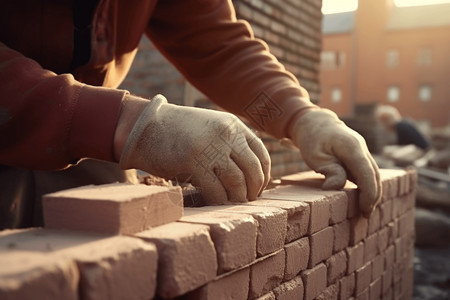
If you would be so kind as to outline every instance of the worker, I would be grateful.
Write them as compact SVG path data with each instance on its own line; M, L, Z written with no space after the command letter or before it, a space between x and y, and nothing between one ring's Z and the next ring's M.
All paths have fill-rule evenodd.
M414 123L402 117L398 110L394 107L389 105L378 105L375 112L377 118L385 127L388 130L395 133L396 141L397 145L408 145L412 144L424 150L428 150L430 146L430 143L426 136L420 132L420 131Z
M279 138L289 138L300 150L305 161L313 169L327 176L322 188L341 189L348 177L354 179L360 190L360 208L366 216L373 210L382 193L377 165L372 158L362 137L344 125L334 113L311 103L308 93L291 74L273 56L264 42L255 38L248 23L237 20L231 0L194 1L190 0L107 0L95 1L18 0L4 2L0 11L0 131L0 163L8 170L54 170L67 168L85 158L118 163L121 169L139 169L170 180L180 174L190 174L194 183L200 187L207 204L254 201L266 186L270 177L270 157L262 142L235 115L245 118L256 128ZM147 36L161 53L196 87L227 112L173 105L160 95L148 100L116 88L127 74L143 35ZM22 224L26 201L2 199L2 212L15 224Z

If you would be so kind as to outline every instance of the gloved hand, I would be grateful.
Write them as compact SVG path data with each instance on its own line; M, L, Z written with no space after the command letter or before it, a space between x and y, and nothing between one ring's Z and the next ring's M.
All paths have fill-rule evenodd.
M326 176L322 189L341 189L345 184L347 177L356 183L360 189L359 202L359 206L364 215L369 216L381 198L381 182L377 164L373 159L362 136L345 125L337 116L334 112L326 109L319 109L315 110L310 110L298 118L291 129L291 137L294 143L300 150L304 159L308 166L317 172Z
M268 183L270 176L270 157L262 142L235 116L228 113L205 109L173 105L168 103L162 95L157 95L145 108L136 122L123 149L120 159L120 165L123 169L136 168L167 179L171 179L180 174L191 174L195 184L200 186L203 198L207 204L223 204L229 202L244 202L248 200L254 200L262 191Z

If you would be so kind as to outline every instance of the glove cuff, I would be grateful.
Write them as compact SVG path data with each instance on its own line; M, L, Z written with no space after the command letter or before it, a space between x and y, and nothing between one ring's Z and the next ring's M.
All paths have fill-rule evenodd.
M119 164L120 168L125 169L138 168L142 165L141 160L150 153L146 153L146 155L142 155L143 151L147 152L146 149L138 149L143 146L139 146L147 143L140 142L144 139L148 140L151 137L143 133L148 133L149 120L155 119L161 106L168 103L166 99L163 95L158 94L148 103L140 115L133 127L133 128L128 137L120 157Z

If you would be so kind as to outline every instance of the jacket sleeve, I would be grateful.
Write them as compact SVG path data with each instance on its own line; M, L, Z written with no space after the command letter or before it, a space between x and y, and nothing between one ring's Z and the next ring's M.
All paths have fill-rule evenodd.
M78 82L69 74L58 75L41 67L38 63L9 48L4 44L0 42L0 134L1 138L0 147L0 164L33 169L62 169L84 157L88 157L113 161L113 138L123 96L127 92L85 85Z
M296 78L283 67L269 51L267 46L263 41L255 39L248 23L241 21L237 21L231 1L221 0L206 0L202 1L186 0L167 0L159 1L146 33L156 46L180 71L192 84L220 106L251 121L252 125L279 138L287 137L288 127L294 116L316 106L310 102L308 93L300 85Z

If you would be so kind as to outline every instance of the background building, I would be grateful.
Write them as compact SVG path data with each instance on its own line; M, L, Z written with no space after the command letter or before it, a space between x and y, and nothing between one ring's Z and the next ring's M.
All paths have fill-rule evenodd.
M353 115L357 106L373 103L389 104L397 107L402 114L432 127L439 127L448 125L450 121L450 40L450 4L444 4L409 7L396 7L392 0L360 0L357 11L325 15L323 19L323 50L321 56L321 88L320 105L336 111L341 117Z

